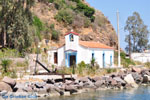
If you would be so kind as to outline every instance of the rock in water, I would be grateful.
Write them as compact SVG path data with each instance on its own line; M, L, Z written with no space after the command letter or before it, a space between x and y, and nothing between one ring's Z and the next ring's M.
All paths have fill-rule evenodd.
M12 90L11 86L4 82L0 82L0 91L7 90L5 91L12 92Z
M65 88L66 91L70 91L71 94L75 92L77 92L77 90L74 86L70 85L66 85Z
M100 80L96 82L95 81L95 86L97 87L101 87L104 83L105 85L105 80Z
M8 84L13 88L15 87L16 83L17 82L13 79L6 76L5 76L2 81Z
M150 76L146 75L144 75L143 78L143 83L148 83L150 80Z
M134 87L138 87L138 86L135 82L133 77L132 74L127 74L129 75L126 75L124 79L127 83L132 85Z
M113 79L122 84L126 84L124 83L126 82L119 77L114 77Z

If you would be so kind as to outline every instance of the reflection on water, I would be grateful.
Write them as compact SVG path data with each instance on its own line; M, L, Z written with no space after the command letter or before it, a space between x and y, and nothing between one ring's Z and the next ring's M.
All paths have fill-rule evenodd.
M93 92L80 94L66 97L64 96L52 98L42 99L37 99L40 100L150 100L150 87L146 86L142 86L136 89L124 90L106 90Z

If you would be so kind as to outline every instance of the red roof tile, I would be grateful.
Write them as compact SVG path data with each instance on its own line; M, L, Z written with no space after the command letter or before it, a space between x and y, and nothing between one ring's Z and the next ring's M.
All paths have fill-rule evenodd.
M77 33L73 32L69 32L65 34L65 36L72 33L72 34L76 35L80 35Z
M97 48L110 49L114 49L114 48L101 43L95 42L83 41L79 41L79 44L85 47L92 48Z

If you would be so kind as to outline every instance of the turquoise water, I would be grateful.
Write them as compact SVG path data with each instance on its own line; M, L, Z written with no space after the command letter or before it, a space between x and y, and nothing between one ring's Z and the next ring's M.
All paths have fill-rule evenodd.
M93 92L85 93L80 94L66 97L64 96L52 98L42 99L38 99L41 100L150 100L150 86L142 86L136 89L124 90L105 90Z

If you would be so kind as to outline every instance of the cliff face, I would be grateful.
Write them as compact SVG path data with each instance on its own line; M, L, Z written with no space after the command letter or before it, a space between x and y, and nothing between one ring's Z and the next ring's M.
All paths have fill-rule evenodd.
M65 8L57 9L56 7L56 3L58 2L46 3L48 2L37 1L34 6L33 5L32 11L42 22L49 26L52 25L54 25L55 30L59 31L60 35L59 36L59 40L55 41L56 40L52 40L50 43L51 46L57 46L61 45L62 42L64 42L64 34L72 30L80 34L80 40L89 41L93 41L100 42L113 47L117 48L117 36L115 31L109 20L105 17L103 13L97 10L96 9L94 15L95 19L93 22L89 21L89 19L82 14L84 13L78 13L75 11L71 9L71 11L69 8ZM59 21L56 17L61 11L66 11L70 15L72 16L67 18L73 18L71 21L71 23L67 23L65 20L65 18L63 21ZM70 0L65 0L65 3L66 7L70 6L70 5L75 8L77 6L76 2L74 2ZM80 2L82 2L87 5L88 5L89 8L89 4L85 3L85 1L84 0ZM47 31L50 36L51 38L51 31ZM63 17L65 17L64 15Z

